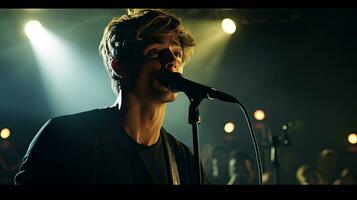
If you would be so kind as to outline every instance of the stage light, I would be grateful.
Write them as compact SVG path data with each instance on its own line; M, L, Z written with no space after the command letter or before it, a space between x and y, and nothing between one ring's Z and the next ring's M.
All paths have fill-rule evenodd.
M113 96L110 90L107 90L107 85L98 86L98 82L102 82L107 81L107 77L106 73L101 73L104 68L95 66L102 65L101 60L92 58L73 42L63 39L60 34L55 32L61 32L61 29L54 30L50 30L45 26L41 26L39 22L30 22L26 25L26 32L29 36L28 38L36 58L38 67L45 92L50 112L54 115L62 115L71 112L79 112L101 105L100 101L108 101L109 98L112 102ZM93 101L86 101L90 98ZM100 94L95 94L99 92Z
M7 128L3 128L0 133L0 135L2 139L6 139L9 138L10 134L11 136L11 131Z
M36 20L32 20L28 22L25 27L25 31L26 35L30 38L41 38L44 33L44 30L40 22Z
M350 133L348 136L348 142L351 144L357 144L357 134L355 133Z
M222 21L221 26L222 24L222 28L225 33L232 34L236 31L236 26L233 20L229 19L230 18L226 18Z
M288 125L283 125L282 128L283 130L287 130L288 129Z
M265 118L265 114L263 110L258 109L258 111L257 109L254 113L254 118L259 121L266 119Z
M227 122L224 126L224 131L227 133L231 133L235 130L235 126L233 122Z

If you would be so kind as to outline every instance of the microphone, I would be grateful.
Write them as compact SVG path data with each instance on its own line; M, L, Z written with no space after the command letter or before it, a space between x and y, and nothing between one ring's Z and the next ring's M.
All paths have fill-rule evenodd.
M173 92L177 92L181 91L191 98L194 97L201 97L211 99L209 100L217 99L228 102L237 103L238 101L232 96L222 92L218 91L214 88L203 85L199 83L197 83L186 78L181 74L176 72L173 72L165 67L163 65L160 70L158 74L158 78L159 82Z

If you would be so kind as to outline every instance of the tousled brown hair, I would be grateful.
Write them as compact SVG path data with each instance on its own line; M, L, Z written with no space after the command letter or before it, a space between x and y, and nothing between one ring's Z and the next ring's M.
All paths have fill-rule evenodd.
M112 87L114 92L118 93L120 89L120 78L112 71L111 62L115 58L126 65L130 64L130 57L133 56L132 52L133 48L137 47L136 43L149 37L154 35L165 34L174 34L178 38L184 53L183 58L184 64L192 54L193 48L196 44L195 40L190 32L186 30L179 18L160 9L128 9L128 14L112 19L106 27L104 31L102 39L99 46L99 51L107 71L112 79ZM131 61L136 59L134 57Z

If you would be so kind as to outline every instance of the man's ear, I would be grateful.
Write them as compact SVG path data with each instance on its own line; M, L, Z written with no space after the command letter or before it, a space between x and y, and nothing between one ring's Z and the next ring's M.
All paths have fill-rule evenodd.
M119 77L127 77L127 73L124 69L124 67L120 64L119 60L114 58L111 62L111 67L113 71L114 74Z

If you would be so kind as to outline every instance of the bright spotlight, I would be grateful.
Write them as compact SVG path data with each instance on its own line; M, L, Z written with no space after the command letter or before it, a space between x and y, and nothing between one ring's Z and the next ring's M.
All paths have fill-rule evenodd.
M38 38L42 36L44 32L44 30L40 22L36 20L32 20L28 22L25 27L25 31L26 35L30 38Z
M236 26L233 20L229 19L230 18L226 18L222 21L221 26L222 24L222 28L225 33L232 34L236 31Z
M54 51L56 47L54 43L54 39L51 35L51 34L46 28L42 26L40 22L36 20L32 20L27 23L25 27L25 32L29 39L34 50L40 52L38 53L42 55L49 59L49 56L55 56L59 57L58 52L54 52Z
M265 116L265 114L263 110L258 109L258 111L257 109L254 113L254 118L259 121L264 120Z
M350 133L348 136L348 142L351 144L357 144L357 134L355 133Z
M224 131L227 133L232 133L234 131L235 127L234 123L232 122L227 122L224 127Z
M10 135L11 133L9 129L7 128L3 128L0 133L1 138L3 139L7 139Z

